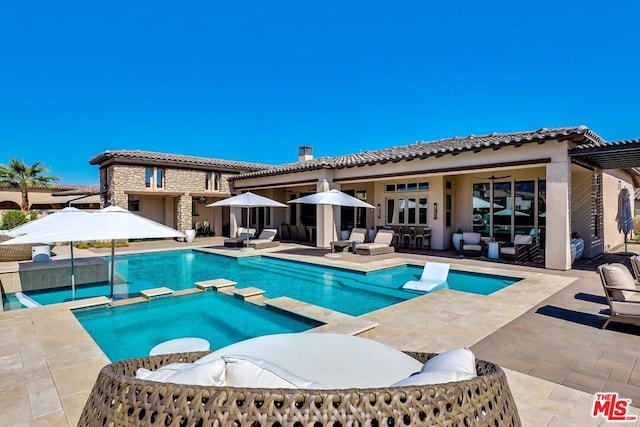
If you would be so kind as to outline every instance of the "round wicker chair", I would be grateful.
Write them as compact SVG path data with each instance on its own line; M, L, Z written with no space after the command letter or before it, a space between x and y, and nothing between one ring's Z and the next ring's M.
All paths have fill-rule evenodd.
M105 366L101 371L83 410L78 426L248 426L252 427L361 426L379 427L388 426L521 426L519 416L503 370L486 361L476 361L478 377L470 380L435 385L383 388L328 390L276 389L260 389L182 385L134 379L137 368L156 369L168 363L194 361L208 353L206 352L161 355L122 361ZM405 352L423 363L436 354Z

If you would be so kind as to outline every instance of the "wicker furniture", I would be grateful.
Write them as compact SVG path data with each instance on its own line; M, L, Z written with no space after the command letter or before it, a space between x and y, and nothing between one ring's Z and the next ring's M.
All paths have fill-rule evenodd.
M488 362L476 361L478 377L470 380L427 386L414 386L386 388L328 390L272 389L190 386L134 379L136 369L140 367L155 369L169 363L194 361L206 354L205 352L162 355L123 361L105 366L101 371L80 417L79 426L103 426L108 425L125 426L178 425L197 426L353 426L426 425L520 426L521 422L504 373L500 368ZM406 352L423 363L435 354Z
M484 247L484 243L481 237L481 233L473 232L462 232L462 238L460 241L460 251L463 255L468 256L482 256L485 250Z
M375 237L374 242L370 243L364 243L356 245L355 249L357 254L366 255L377 255L395 252L395 249L392 243L394 236L393 230L379 229Z
M37 243L33 244L28 244L6 245L0 245L0 262L17 261L32 260L32 250L33 246L38 246L45 245L42 243ZM4 235L0 235L0 242L6 241L11 239L11 237Z

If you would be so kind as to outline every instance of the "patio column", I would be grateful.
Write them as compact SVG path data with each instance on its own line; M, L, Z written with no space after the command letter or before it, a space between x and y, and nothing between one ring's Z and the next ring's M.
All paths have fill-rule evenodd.
M182 194L179 198L178 202L177 213L177 227L179 231L185 231L192 228L192 199L191 195L187 194Z
M568 160L550 162L546 167L546 234L545 255L545 268L560 270L571 270L570 237L571 233L570 222L570 204L571 168Z
M317 241L316 246L323 248L330 248L330 242L334 240L334 229L333 231L334 223L334 209L339 209L332 206L324 205L316 205L317 229L316 228L317 235ZM331 188L331 183L325 179L318 180L316 192L318 193L330 190Z

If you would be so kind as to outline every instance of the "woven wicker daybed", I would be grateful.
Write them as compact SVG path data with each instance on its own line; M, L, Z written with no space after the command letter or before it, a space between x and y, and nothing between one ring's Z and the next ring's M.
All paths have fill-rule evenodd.
M44 245L44 243L37 243L35 244L27 244L5 245L0 245L0 262L17 261L32 260L32 248L35 246ZM0 235L0 243L11 239L11 237L4 235Z
M154 356L123 361L105 366L100 373L82 413L78 426L249 426L254 427L301 426L423 426L436 425L459 426L521 426L519 415L503 371L495 365L484 361L476 361L477 377L469 380L434 385L336 390L265 389L181 385L134 379L136 370L141 367L153 370L170 363L179 362L193 362L208 353L198 352ZM424 362L436 354L405 352L419 361Z

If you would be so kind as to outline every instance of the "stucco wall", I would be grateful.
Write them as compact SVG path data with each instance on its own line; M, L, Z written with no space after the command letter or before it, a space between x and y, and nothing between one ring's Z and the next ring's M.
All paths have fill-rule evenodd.
M618 206L618 196L620 189L625 187L629 190L631 197L630 202L633 207L633 198L634 190L631 179L627 174L621 171L607 170L602 172L602 190L603 204L604 208L603 213L604 248L607 252L612 251L623 250L624 239L624 235L618 231L617 223L616 219ZM627 238L631 238L630 234Z

